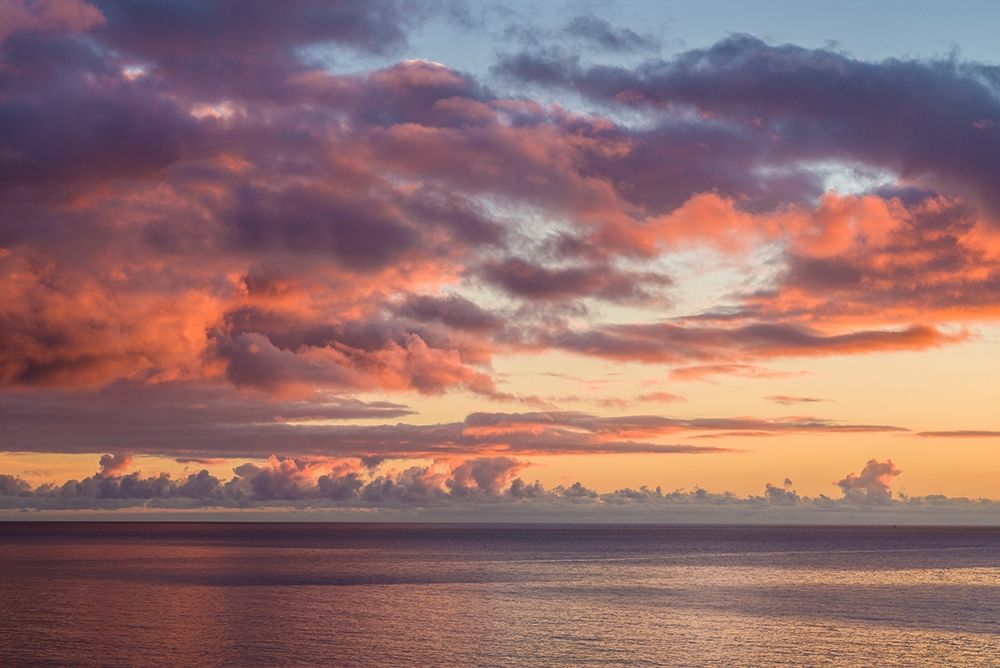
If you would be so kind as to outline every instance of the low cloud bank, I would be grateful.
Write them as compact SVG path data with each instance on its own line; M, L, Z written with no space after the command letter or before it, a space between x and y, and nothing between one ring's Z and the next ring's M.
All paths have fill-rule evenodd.
M101 470L87 478L34 487L16 476L0 475L0 514L19 519L100 513L104 516L141 513L151 519L181 515L220 519L343 519L680 523L688 522L779 523L874 523L929 524L942 523L997 524L1000 519L1000 501L951 497L893 495L889 485L901 471L890 461L869 460L859 473L851 473L837 483L843 494L840 498L799 495L788 478L780 485L766 484L761 495L740 496L730 492L712 492L702 488L670 491L643 486L600 493L579 483L548 488L538 482L528 483L520 475L530 463L509 457L487 457L394 469L376 461L272 458L263 464L247 463L235 467L232 479L223 480L204 470L175 479L166 473L145 477L139 472L123 473L132 461L123 455L101 457Z

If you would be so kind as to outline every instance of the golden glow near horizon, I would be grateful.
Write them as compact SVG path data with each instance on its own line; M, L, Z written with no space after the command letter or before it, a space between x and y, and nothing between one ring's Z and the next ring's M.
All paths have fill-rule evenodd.
M529 455L522 477L551 487L581 482L602 493L625 487L662 487L664 491L701 487L716 492L729 491L740 495L761 494L765 483L780 484L788 477L800 494L837 496L835 481L872 456L891 459L903 470L895 489L917 497L932 494L996 499L1000 467L1000 436L920 436L921 432L994 431L996 378L1000 378L1000 357L992 355L997 329L985 328L970 342L928 351L811 359L806 370L793 359L767 365L778 377L736 379L725 377L686 382L671 381L668 367L598 361L566 354L511 355L496 359L496 372L507 379L504 390L526 394L529 390L562 408L601 415L653 414L684 418L754 416L772 418L807 416L847 423L897 426L909 431L878 433L742 435L721 432L668 434L657 438L657 442L709 445L734 450L715 454L665 455ZM0 455L0 467L36 484L89 476L95 471L96 453L76 455L23 453ZM483 410L521 410L504 403L487 402L461 394L430 396L415 394L395 398L417 412L400 421L427 425L463 420L472 401ZM210 459L182 462L170 457L138 456L132 469L149 474L163 471L179 477L204 469L225 480L232 476L233 467L248 461L262 463L266 458ZM385 469L430 462L429 458L386 462ZM678 395L678 399L635 399L655 394ZM964 388L958 396L950 388ZM783 405L771 397L788 399Z

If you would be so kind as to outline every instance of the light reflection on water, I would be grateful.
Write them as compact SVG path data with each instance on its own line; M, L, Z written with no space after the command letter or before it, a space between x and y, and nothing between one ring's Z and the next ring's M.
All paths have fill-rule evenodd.
M903 528L622 527L398 525L247 525L149 524L63 525L0 525L0 666L43 662L80 665L341 665L567 666L602 665L1000 665L1000 530Z

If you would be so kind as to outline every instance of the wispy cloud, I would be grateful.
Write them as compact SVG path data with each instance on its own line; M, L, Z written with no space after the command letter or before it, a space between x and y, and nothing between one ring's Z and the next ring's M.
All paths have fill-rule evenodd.
M996 438L1000 437L1000 431L982 430L946 430L944 431L923 431L916 434L917 436L929 438Z
M780 395L771 395L766 398L770 401L784 405L792 405L802 403L817 403L827 401L826 399L815 397L804 396Z

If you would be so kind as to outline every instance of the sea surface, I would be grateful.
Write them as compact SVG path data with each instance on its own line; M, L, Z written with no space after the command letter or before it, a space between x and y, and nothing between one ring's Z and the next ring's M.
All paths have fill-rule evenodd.
M317 665L342 666L679 666L833 665L852 666L1000 666L1000 528L922 528L386 524L0 523L0 666L36 665L111 666Z

